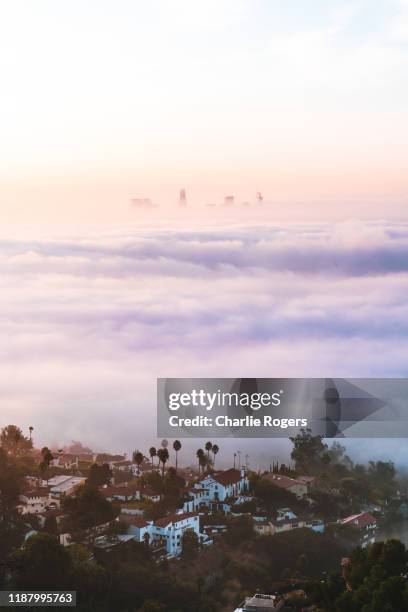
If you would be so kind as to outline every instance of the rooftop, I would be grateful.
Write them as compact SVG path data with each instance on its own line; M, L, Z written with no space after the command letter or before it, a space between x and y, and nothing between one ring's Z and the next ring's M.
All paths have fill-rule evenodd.
M194 517L199 517L198 513L194 512L189 513L175 514L158 519L154 522L156 526L161 527L165 527L170 524L174 524L182 521L189 518Z
M352 515L339 521L343 525L349 525L357 528L358 529L363 529L369 525L376 524L377 520L372 515L367 512L363 512L363 513Z
M241 472L236 469L232 468L227 470L214 472L215 473L211 474L212 478L222 485L225 486L238 483L241 479Z

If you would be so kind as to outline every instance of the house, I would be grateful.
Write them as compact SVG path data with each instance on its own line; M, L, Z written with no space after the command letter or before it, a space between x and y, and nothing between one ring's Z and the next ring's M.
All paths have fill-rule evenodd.
M122 471L126 471L128 470L132 471L132 467L134 464L129 460L123 459L119 461L112 461L109 463L109 467L113 470L114 469Z
M238 608L236 608L235 612L277 612L280 610L282 610L285 604L284 600L280 597L271 595L255 594L254 596L245 598L244 602L241 603Z
M38 523L41 529L43 529L47 519L48 518L56 517L55 518L58 529L60 527L62 523L62 519L66 516L63 512L56 510L48 510L37 514L39 515L38 516Z
M131 516L123 517L129 527L127 533L134 536L138 542L150 541L150 536L149 529L151 526L152 522L144 519L143 516Z
M146 500L152 502L156 502L160 501L161 497L161 495L149 485L144 485L140 492L141 498L142 500Z
M105 535L98 536L93 542L94 548L102 550L106 552L110 552L114 549L119 547L123 548L130 542L135 541L135 536L128 534L120 534L112 537Z
M325 529L325 524L321 519L308 517L300 518L295 515L290 509L285 509L278 510L278 517L274 520L270 521L264 520L258 522L254 522L254 531L260 535L274 535L279 533L288 532L296 529L307 528L319 533L323 533Z
M57 485L51 486L51 497L59 500L66 496L70 496L74 494L79 487L85 484L87 478L80 476L63 476Z
M114 470L118 470L122 472L126 472L128 471L132 473L132 476L139 476L144 473L153 471L159 468L152 468L151 462L145 457L140 465L130 460L122 459L118 461L110 461L109 464L110 469Z
M49 490L48 488L39 488L24 492L19 496L20 503L18 508L21 514L26 514L30 513L38 514L45 511L50 503Z
M139 500L141 499L140 488L131 487L125 486L106 486L101 489L102 495L109 501L118 501L125 502Z
M192 512L199 509L202 503L203 505L207 498L207 489L200 488L196 487L185 487L180 490L183 501L183 508L184 512Z
M303 499L307 497L309 493L309 484L299 479L290 478L290 477L278 474L269 473L265 477L274 485L278 487L288 491L293 494L299 499Z
M233 468L223 471L216 471L209 474L202 478L195 484L195 488L203 489L207 492L202 496L202 502L224 502L227 498L234 497L246 493L249 489L249 482L245 469L239 470Z
M358 530L360 537L360 542L362 547L366 547L367 545L375 542L375 534L377 527L377 519L367 512L363 512L361 513L347 517L338 521L342 525L346 525Z
M158 548L162 550L164 555L169 557L178 556L182 553L182 541L183 535L186 530L193 530L204 544L212 542L205 534L200 533L199 516L197 513L182 513L171 515L152 521L147 521L143 517L135 516L126 516L125 520L128 525L128 534L135 536L135 539L140 542L147 542L153 549Z
M276 520L279 521L297 518L297 516L292 512L290 508L280 508L282 509L277 509L277 516Z

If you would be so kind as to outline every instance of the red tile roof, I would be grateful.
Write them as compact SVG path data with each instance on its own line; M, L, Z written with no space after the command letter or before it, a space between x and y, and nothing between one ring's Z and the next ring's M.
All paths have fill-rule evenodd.
M121 519L123 519L126 523L134 526L138 528L142 528L147 526L148 524L146 520L141 516L121 515Z
M120 496L124 496L131 497L135 494L135 490L125 486L114 486L110 487L106 487L100 490L105 497Z
M215 472L211 474L212 478L222 485L225 486L238 483L241 479L241 472L236 469L232 468L227 470Z
M175 514L171 515L158 519L154 522L156 526L161 527L165 527L171 523L177 523L182 521L188 518L196 516L196 517L200 516L195 512L191 512L193 513Z
M30 490L32 491L27 491L21 494L22 495L28 498L47 497L48 497L49 493L49 489L45 488L38 488L40 489Z
M363 513L352 515L341 520L340 523L344 525L348 525L354 527L361 530L366 528L369 525L377 523L377 519L367 512L363 512Z
M268 474L266 477L270 480L272 484L284 489L289 489L295 486L306 486L306 483L299 480L288 477L283 475L277 474Z
M151 497L160 496L160 493L155 490L149 485L145 485L141 491L142 496Z

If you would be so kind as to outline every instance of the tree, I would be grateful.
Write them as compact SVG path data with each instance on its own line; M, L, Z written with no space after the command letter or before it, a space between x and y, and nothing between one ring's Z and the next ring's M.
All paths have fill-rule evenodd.
M294 446L290 457L294 460L297 471L315 474L319 474L326 465L330 462L330 456L327 452L327 445L323 443L323 437L319 435L313 436L311 429L306 429L302 428L300 434L290 438Z
M182 557L187 560L192 560L196 558L198 553L199 547L199 540L197 535L193 529L188 529L183 533L182 540Z
M14 566L16 569L14 575L14 584L19 589L30 589L43 590L64 589L64 587L69 586L69 578L72 565L70 556L67 550L59 544L53 536L44 533L40 533L30 537L25 544L24 548L19 549L14 555Z
M159 465L161 462L162 466L162 480L164 479L164 475L165 465L169 458L169 453L167 448L165 447L161 447L163 448L158 449L157 454L159 461Z
M100 465L93 463L90 468L87 481L89 485L96 487L106 485L110 483L113 476L112 471L107 463Z
M175 440L173 444L173 448L176 454L176 473L178 469L178 453L180 450L182 446L180 441L179 440Z
M154 458L157 454L156 448L152 446L149 450L149 454L151 458L151 459L152 469L153 467L153 460Z
M22 485L22 476L14 461L8 456L3 448L0 448L0 515L5 521L9 513L11 514L18 500Z
M201 468L202 472L203 475L206 467L207 468L210 464L210 462L209 457L204 454L199 458L199 464Z
M54 458L54 457L48 447L43 447L41 450L42 461L40 462L39 467L41 473L43 477L48 470L51 462ZM48 477L47 479L47 485L48 483Z
M9 425L1 430L0 439L0 445L6 453L8 455L15 458L21 457L28 454L32 450L33 446L32 440L24 436L21 429L14 425Z
M135 450L133 453L132 457L134 462L138 467L138 473L140 473L140 467L144 460L144 456L143 453L138 450Z
M117 513L113 506L102 494L97 488L86 483L77 490L75 497L65 497L62 502L62 508L67 517L64 522L66 530L77 540L86 536L96 526L107 523L115 518Z
M219 451L219 446L217 444L213 444L212 448L213 458L213 467L215 467L215 458Z
M212 449L212 445L213 446L211 442L209 440L205 445L205 450L207 451L207 455L209 459L209 454Z
M55 514L50 514L46 516L43 529L44 532L49 534L55 536L58 534L58 527L56 518Z
M203 448L202 450L201 448L197 450L196 455L198 459L199 471L199 475L201 472L201 460L204 455L205 454Z

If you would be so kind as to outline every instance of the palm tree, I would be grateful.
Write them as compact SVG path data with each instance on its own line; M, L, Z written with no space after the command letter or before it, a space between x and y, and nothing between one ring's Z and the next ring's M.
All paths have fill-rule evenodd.
M209 440L205 445L205 450L207 451L207 455L209 459L209 454L212 449L212 444Z
M151 458L152 467L153 469L153 459L156 455L157 457L157 452L155 447L150 447L149 452L149 454Z
M159 459L159 463L162 463L162 481L164 478L164 474L165 464L169 458L169 453L167 449L168 448L161 448L157 450L157 455Z
M204 450L200 448L200 449L197 450L196 455L198 459L199 469L199 474L200 476L201 463L201 459L204 455Z
M213 459L213 467L215 467L215 458L219 451L219 446L216 444L215 443L212 447Z
M173 444L173 448L176 454L176 472L177 474L178 466L178 453L180 450L182 446L180 441L179 440L175 440Z
M34 427L33 426L29 426L29 438L31 442L32 438L32 433L34 429Z
M199 464L202 470L202 474L204 474L204 472L205 468L209 466L210 462L208 456L206 456L203 452L203 454L199 459Z
M167 439L163 439L161 442L162 449L163 448L167 448L169 443L168 444L168 440Z
M144 458L144 457L143 453L138 450L136 450L133 452L132 459L133 457L133 462L137 464L138 468L138 475L140 472L140 467L143 462Z

